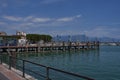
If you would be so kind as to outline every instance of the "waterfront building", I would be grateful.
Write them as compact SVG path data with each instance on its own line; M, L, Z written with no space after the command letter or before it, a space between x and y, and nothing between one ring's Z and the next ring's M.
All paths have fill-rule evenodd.
M18 31L17 30L16 35L22 37L18 39L18 46L25 46L27 42L26 35L26 34L27 33Z
M0 32L0 36L3 35L7 35L7 33L5 32Z
M7 35L3 35L5 36L0 36L0 46L16 46L17 44L17 39L20 37L18 36L17 36L13 35L15 36Z
M8 35L4 32L0 32L0 46L14 46L21 45L25 45L27 40L26 39L26 33L21 32L17 33L19 32L16 32L16 35Z

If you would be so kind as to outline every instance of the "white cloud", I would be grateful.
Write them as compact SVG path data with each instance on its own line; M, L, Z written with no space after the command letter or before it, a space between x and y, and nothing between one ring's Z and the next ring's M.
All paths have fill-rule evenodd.
M8 16L3 16L3 18L11 21L21 21L23 19L20 17Z
M52 18L41 18L32 16L22 17L9 16L4 16L2 17L6 20L20 22L42 22L40 23L45 22L52 21Z
M31 16L28 16L24 18L23 17L24 21L29 21L33 19L35 17Z
M77 16L68 17L60 18L55 21L67 22L72 21L76 19L81 17L81 15L75 15Z
M47 22L53 20L50 18L35 18L31 21L36 22Z
M5 7L9 6L8 5L7 3L4 3L0 6Z
M5 24L3 23L4 21L6 25L4 26L9 27L10 27L11 30L16 30L14 29L18 30L22 30L26 28L26 29L30 29L42 27L42 28L47 27L47 28L52 27L56 27L67 26L72 23L75 23L70 21L72 21L80 17L80 15L73 16L71 17L57 18L42 17L30 16L23 17L15 16L10 16L6 15L1 17L2 22L0 22L0 24ZM60 20L61 18L61 22ZM7 23L9 24L6 24Z
M4 25L6 23L4 22L0 22L0 25Z
M77 15L74 17L79 18L81 17L81 15Z
M47 4L49 4L57 2L63 1L65 0L44 0L40 3Z
M81 15L78 15L69 17L56 18L52 18L46 17L44 18L32 16L23 17L9 16L4 16L2 17L6 20L20 22L28 22L39 23L52 22L50 23L64 22L68 22L73 21L81 17Z
M19 24L20 27L27 27L30 26L28 27L35 25L35 24L30 22L27 22Z
M64 18L57 19L57 21L61 21L65 22L72 21L74 19L71 17L68 18L68 17Z
M114 28L110 28L105 26L99 26L95 28L90 30L85 30L84 33L85 34L88 36L93 37L107 37L105 36L109 37L113 37L113 38L117 36L116 33L117 32L119 32L119 30L113 27Z
M2 7L3 8L8 6L7 2L5 1L7 0L0 0L0 9Z

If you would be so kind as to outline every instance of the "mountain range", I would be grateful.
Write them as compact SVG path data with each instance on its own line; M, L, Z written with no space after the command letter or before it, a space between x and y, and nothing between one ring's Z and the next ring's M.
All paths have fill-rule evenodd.
M94 41L107 42L120 42L120 39L118 39L107 37L91 37L84 35L71 35L73 36L68 35L64 35L62 36L58 35L54 37L53 36L53 41L66 41L64 42L69 41L74 41L72 42L77 41L82 41L80 42L87 41Z

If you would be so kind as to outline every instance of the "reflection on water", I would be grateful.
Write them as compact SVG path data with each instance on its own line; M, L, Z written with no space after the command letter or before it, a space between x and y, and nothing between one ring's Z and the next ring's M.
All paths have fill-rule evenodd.
M18 57L26 59L33 61L37 59L37 62L41 63L40 62L49 66L48 64L42 62L47 62L48 61L50 63L57 62L57 64L61 62L62 63L66 63L64 62L68 63L75 62L76 63L80 61L88 61L86 62L93 61L98 61L99 59L100 53L99 55L99 50L90 50L86 51L82 50L83 51L72 51L68 52L70 51L66 52L53 52L39 53L30 53L22 54L18 54ZM56 64L51 65L53 66Z
M97 80L119 80L120 78L120 67L119 69L120 65L119 63L120 59L120 47L118 46L102 46L101 45L100 50L88 50L84 51L84 50L79 51L63 52L57 52L41 53L31 53L23 54L19 54L19 57L33 61L37 63L43 64L47 66L50 66L55 68L62 69L68 71L73 72L84 75L90 77L91 77Z
M88 67L83 67L90 64L91 65L93 61L97 61L95 62L99 61L99 57L100 53L99 55L99 50L89 50L85 51L83 50L81 51L74 51L68 52L70 51L66 52L55 52L39 53L31 53L23 54L19 54L19 57L32 61L38 63L48 66L50 66L55 68L62 69L68 71L77 73L81 74L82 73L83 75L87 75L81 72L81 70L82 72L84 68L86 70L90 68Z

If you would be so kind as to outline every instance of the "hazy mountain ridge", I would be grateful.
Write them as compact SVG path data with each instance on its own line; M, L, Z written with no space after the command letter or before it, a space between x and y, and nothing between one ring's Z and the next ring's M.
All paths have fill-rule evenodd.
M73 36L67 35L62 36L56 35L58 36L53 37L53 41L94 41L107 42L120 42L120 39L118 39L107 37L91 37L84 35L71 35Z

